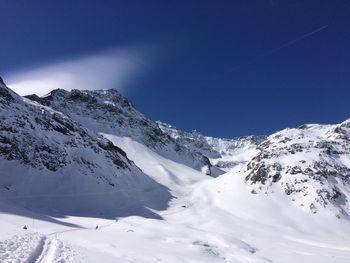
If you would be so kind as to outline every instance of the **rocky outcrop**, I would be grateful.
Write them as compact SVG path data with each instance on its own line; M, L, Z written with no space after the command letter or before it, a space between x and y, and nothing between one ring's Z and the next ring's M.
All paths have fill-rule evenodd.
M338 125L304 125L294 129L287 129L276 133L270 136L257 147L259 151L246 166L246 180L255 193L259 192L267 194L271 194L276 191L281 190L294 202L300 206L307 207L312 213L316 213L321 208L327 207L336 211L338 216L349 214L349 206L348 201L350 190L350 143L349 139L350 132L349 125L350 121L348 120Z

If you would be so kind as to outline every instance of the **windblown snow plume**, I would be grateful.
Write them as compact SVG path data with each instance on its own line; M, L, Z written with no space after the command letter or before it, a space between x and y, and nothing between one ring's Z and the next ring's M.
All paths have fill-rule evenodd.
M143 47L137 48L128 48L114 49L84 56L75 58L71 58L63 61L59 61L55 63L41 66L33 69L10 73L8 77L8 86L20 95L25 95L32 94L43 95L50 92L51 90L60 88L67 90L77 89L92 90L98 87L105 89L109 89L116 88L124 91L131 85L133 80L140 76L149 67L154 55L153 49Z

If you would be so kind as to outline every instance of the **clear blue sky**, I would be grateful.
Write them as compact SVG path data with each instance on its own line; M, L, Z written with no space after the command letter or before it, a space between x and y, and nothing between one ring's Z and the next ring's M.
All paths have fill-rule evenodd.
M350 4L348 0L289 0L273 0L171 1L134 0L123 1L109 0L102 1L76 0L46 1L15 0L0 2L0 60L0 73L6 81L6 72L33 67L51 61L114 47L150 43L160 47L158 52L161 59L149 72L133 82L133 87L126 94L141 112L153 119L165 121L185 130L197 129L205 134L224 137L253 134L268 134L282 128L295 126L305 123L337 123L349 117L350 79Z

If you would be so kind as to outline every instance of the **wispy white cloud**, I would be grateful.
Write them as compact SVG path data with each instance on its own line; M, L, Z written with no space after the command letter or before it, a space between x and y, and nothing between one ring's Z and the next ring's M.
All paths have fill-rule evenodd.
M132 48L126 48L114 49L84 56L41 66L8 74L6 81L9 87L16 92L21 95L35 94L40 95L46 94L52 90L59 88L68 90L75 89L82 89L86 90L115 88L123 92L125 92L131 84L147 70L152 62L154 55L154 49L147 47L136 47Z

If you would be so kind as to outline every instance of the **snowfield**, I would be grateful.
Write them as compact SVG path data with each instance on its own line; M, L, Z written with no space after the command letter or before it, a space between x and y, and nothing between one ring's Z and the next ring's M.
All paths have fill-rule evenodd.
M349 173L350 169L349 120L337 125L311 125L295 129L287 129L269 136L250 136L231 139L218 139L204 136L196 132L189 133L178 131L174 127L147 119L116 91L56 91L42 98L32 96L24 100L0 82L0 262L109 263L141 263L163 262L167 263L262 262L293 263L312 262L324 263L333 262L350 263Z
M166 159L144 146L127 138L105 135L125 150L130 152L130 158L140 165L142 170L169 188L175 197L167 210L155 211L163 219L154 219L137 216L119 218L115 220L87 217L73 217L57 218L38 215L28 210L22 210L20 214L16 211L11 212L8 203L2 200L0 209L8 212L0 214L1 258L3 262L169 262L329 262L348 262L350 255L350 226L348 220L341 220L330 214L313 214L295 207L288 206L288 197L282 200L280 194L272 200L269 196L252 195L246 189L242 174L232 171L217 178L210 178L193 169ZM21 229L25 224L28 230Z

